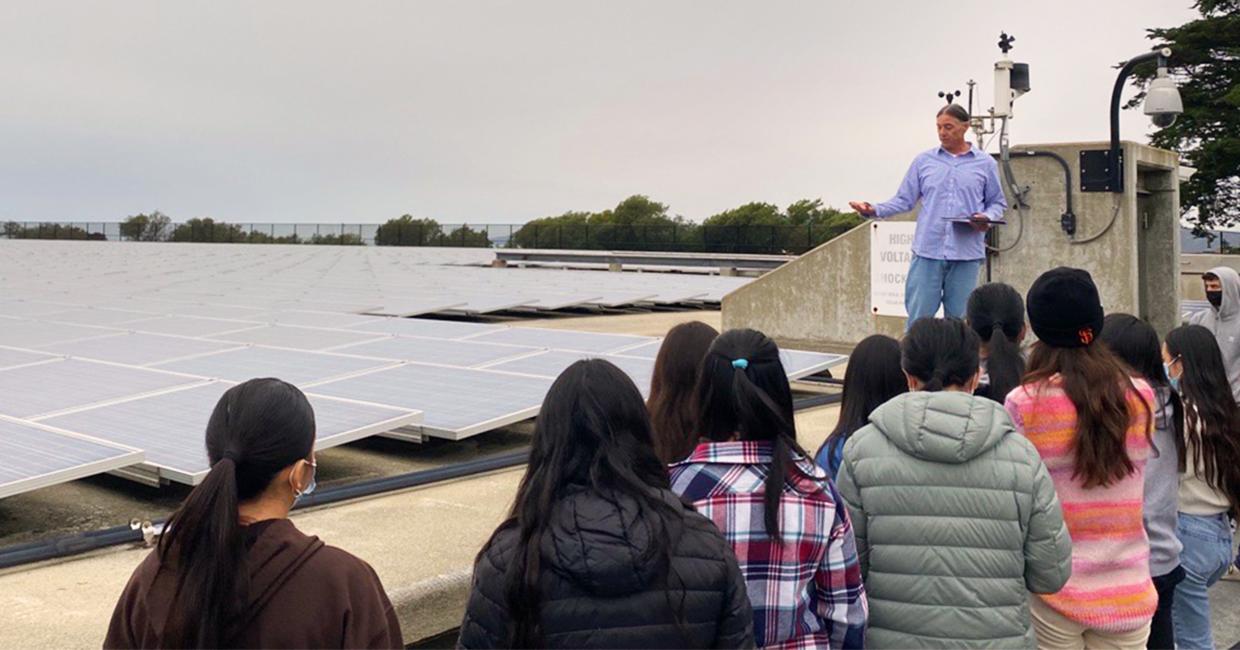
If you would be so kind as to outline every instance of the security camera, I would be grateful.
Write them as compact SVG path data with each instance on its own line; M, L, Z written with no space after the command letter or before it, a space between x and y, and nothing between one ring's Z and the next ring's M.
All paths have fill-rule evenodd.
M1143 109L1144 114L1148 115L1155 126L1162 128L1170 127L1176 120L1177 116L1183 112L1183 104L1179 93L1174 83L1169 77L1165 65L1160 65L1157 70L1156 77L1151 83L1147 91Z

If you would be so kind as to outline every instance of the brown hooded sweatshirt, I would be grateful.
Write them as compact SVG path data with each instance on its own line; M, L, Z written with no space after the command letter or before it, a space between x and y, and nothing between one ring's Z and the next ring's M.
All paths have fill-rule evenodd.
M287 518L260 522L246 527L247 562L250 579L248 598L232 647L254 648L402 648L404 644L395 612L376 573L368 564L342 550L326 545L316 537L303 535ZM162 570L158 549L150 553L133 574L117 603L104 643L104 648L165 648L164 630L177 580L172 570Z

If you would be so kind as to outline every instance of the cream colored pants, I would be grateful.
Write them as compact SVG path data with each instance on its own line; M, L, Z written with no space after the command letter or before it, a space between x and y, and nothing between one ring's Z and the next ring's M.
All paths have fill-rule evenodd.
M1065 617L1051 608L1035 595L1030 597L1032 619L1039 649L1047 650L1144 650L1150 630L1149 620L1142 627L1130 632L1106 632L1090 628Z

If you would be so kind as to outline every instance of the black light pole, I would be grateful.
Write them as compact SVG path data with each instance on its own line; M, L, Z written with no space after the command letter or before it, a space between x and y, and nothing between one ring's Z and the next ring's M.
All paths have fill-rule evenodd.
M1139 55L1129 60L1122 66L1114 84L1110 107L1110 150L1095 150L1081 151L1081 191L1086 192L1094 192L1103 191L1117 193L1123 193L1123 161L1119 127L1121 95L1127 79L1138 65L1156 59L1160 68L1164 69L1171 54L1170 47L1160 49Z

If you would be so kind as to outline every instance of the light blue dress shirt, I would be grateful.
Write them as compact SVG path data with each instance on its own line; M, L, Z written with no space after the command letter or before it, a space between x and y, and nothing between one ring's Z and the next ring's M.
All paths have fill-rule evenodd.
M998 166L990 155L973 146L969 151L956 156L939 147L919 154L913 161L896 194L891 200L874 205L877 218L886 218L912 209L919 199L923 202L917 217L912 253L922 258L952 261L969 261L985 259L984 234L967 223L953 222L950 218L982 213L994 220L1001 218L1008 207L998 175Z

